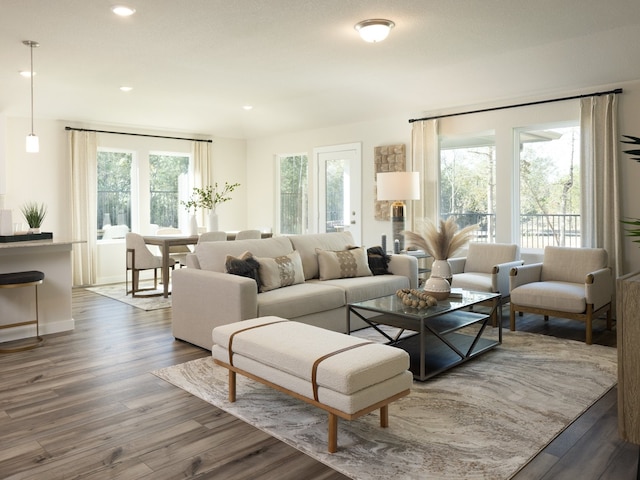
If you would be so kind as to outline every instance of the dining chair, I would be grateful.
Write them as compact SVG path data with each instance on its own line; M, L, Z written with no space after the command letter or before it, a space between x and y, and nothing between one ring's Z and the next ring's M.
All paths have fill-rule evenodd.
M236 235L236 240L251 239L260 239L262 238L262 234L260 230L254 229L256 230L247 230L239 231Z
M125 271L126 294L132 293L132 297L144 297L159 296L163 293L139 295L137 293L143 291L156 290L158 282L158 269L162 268L162 257L155 255L150 251L143 238L140 234L128 232L125 237L126 249L126 273ZM153 289L149 288L143 289L139 289L139 272L145 270L150 270L154 269L154 285ZM130 291L128 284L129 271L132 271L132 286ZM175 259L169 258L171 269L174 269L175 263Z
M226 232L222 231L214 231L212 232L206 232L202 233L199 237L198 243L214 241L227 241L227 236Z

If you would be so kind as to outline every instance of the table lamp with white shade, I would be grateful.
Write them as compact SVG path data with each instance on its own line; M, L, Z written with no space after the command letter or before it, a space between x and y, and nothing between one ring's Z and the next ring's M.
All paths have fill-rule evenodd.
M406 209L405 200L416 200L420 199L420 181L418 172L384 172L377 174L377 199L380 201L392 201L391 208L391 218L394 244L398 239L400 249L404 249L404 236L400 233L405 230Z

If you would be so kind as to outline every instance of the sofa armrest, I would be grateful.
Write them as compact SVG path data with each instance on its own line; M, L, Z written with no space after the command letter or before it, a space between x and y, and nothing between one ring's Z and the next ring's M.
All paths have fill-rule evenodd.
M585 281L585 293L586 303L594 305L594 311L612 301L613 282L611 268L603 268L587 274Z
M174 337L210 350L212 346L212 331L214 327L221 325L257 317L257 295L256 284L253 279L230 274L189 268L174 271L172 278L172 329Z
M453 258L449 258L448 261L450 265L452 274L457 274L464 273L464 269L466 262L466 257L457 257Z
M508 296L510 291L509 289L510 285L509 284L510 272L512 268L522 266L524 262L521 260L514 260L516 261L502 263L493 266L492 271L492 282L494 290L500 293L504 297Z
M410 282L410 288L418 288L418 259L410 255L400 254L395 254L390 256L390 260L388 266L388 271L394 275L399 275L406 276Z
M536 264L531 264L512 267L509 274L509 292L512 292L516 288L521 285L540 281L542 269L542 263L534 263Z

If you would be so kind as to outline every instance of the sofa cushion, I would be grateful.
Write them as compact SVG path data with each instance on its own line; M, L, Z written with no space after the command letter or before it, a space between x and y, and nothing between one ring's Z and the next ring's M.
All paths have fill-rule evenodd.
M231 255L227 255L225 265L227 272L231 274L247 277L253 279L256 283L257 291L260 291L261 283L259 273L259 269L260 265L257 260L253 257L252 253L247 251L243 253L240 257L235 257Z
M384 276L370 276L329 280L324 281L317 279L310 280L306 283L334 286L343 289L346 303L351 303L363 301L382 296L395 294L398 289L405 288L409 288L409 278L399 275L386 275Z
M372 274L368 266L368 262L366 252L363 247L356 247L338 251L330 251L317 248L316 252L318 256L319 276L320 280L327 280L341 278L347 278L367 276L371 276Z
M226 256L230 255L238 257L246 251L250 251L255 257L275 257L285 255L292 252L293 248L291 243L287 237L275 237L266 239L259 239L239 240L224 242L202 242L196 246L195 251L201 269L226 273L225 264Z
M260 292L267 292L279 288L293 285L304 282L304 275L300 255L296 250L291 253L273 258L263 257L256 257L259 264L259 274L261 286Z
M258 317L273 315L291 319L320 312L327 311L345 306L345 294L343 289L317 282L319 283L302 283L290 286L286 288L272 290L258 295Z
M305 280L319 277L319 269L316 248L335 251L346 249L349 245L353 245L354 241L350 232L333 232L331 233L296 235L287 237L291 242L294 249L300 253L305 277Z

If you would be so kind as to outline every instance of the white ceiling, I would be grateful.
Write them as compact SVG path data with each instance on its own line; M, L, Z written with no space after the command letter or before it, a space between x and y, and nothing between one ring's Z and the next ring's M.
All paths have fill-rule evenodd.
M21 41L34 39L42 45L34 51L35 117L242 138L350 123L396 115L414 118L423 114L489 102L497 103L640 79L640 0L137 0L125 0L138 11L133 17L121 18L110 13L111 0L0 0L0 112L11 117L29 117L29 81L17 73L29 69L29 50ZM368 18L389 18L397 24L386 41L370 45L359 39L353 24ZM129 94L118 91L121 84L135 87ZM249 113L241 108L248 103L255 107Z

